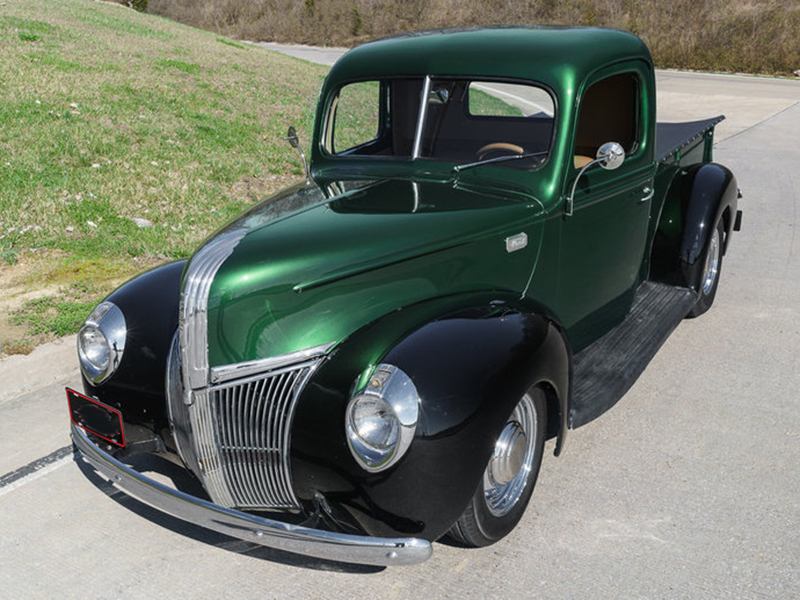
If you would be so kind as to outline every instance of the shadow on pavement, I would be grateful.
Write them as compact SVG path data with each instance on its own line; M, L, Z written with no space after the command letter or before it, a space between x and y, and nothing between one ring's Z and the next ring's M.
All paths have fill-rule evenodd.
M100 475L77 454L73 457L79 468L89 481L115 502L143 518L183 536L231 552L285 565L315 570L359 574L371 574L383 571L384 567L339 562L305 556L271 548L233 538L182 520L157 510L118 489ZM157 473L169 477L177 489L201 498L208 498L199 483L186 474L184 470L165 459L154 455L138 455L124 461L138 471Z

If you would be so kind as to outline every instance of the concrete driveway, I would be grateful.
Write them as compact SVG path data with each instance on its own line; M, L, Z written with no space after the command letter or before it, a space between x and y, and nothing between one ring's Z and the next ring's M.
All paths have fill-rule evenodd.
M3 598L595 598L798 598L800 593L800 238L796 234L800 196L800 86L797 82L660 72L659 116L664 120L694 119L727 112L731 118L718 129L716 160L732 168L743 191L744 225L724 260L721 283L714 308L701 318L681 324L631 391L606 416L570 434L562 458L546 455L536 492L521 525L506 539L491 548L470 551L436 542L432 559L422 565L384 570L324 562L260 548L182 523L125 497L71 458L63 385L79 385L73 338L44 347L25 357L12 357L0 362L0 593Z

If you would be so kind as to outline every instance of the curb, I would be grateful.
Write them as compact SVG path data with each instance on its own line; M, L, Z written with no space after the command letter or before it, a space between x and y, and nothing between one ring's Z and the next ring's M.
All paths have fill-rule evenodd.
M69 380L73 380L77 383L80 377L76 348L76 334L39 346L27 355L12 355L0 360L0 405L23 395L51 385Z

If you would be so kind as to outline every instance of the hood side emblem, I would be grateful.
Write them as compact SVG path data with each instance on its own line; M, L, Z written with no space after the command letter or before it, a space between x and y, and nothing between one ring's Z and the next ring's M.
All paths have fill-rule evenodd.
M509 253L524 249L528 243L528 237L526 233L523 232L509 237L505 241L506 247L506 251Z

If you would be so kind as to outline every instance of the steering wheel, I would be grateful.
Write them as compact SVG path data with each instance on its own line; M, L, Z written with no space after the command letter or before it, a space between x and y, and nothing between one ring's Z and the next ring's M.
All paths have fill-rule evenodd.
M478 150L477 153L478 160L483 160L493 153L497 153L498 155L509 154L523 155L525 152L524 148L516 144L505 142L494 142L485 145Z

